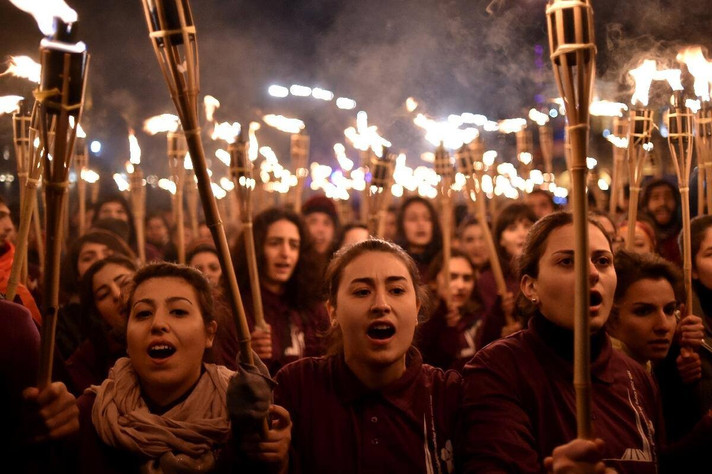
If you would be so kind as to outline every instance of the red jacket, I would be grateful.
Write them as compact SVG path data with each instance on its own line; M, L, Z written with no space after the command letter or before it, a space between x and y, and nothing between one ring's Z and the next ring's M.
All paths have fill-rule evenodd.
M276 375L275 403L285 407L292 416L292 449L290 453L290 472L295 473L441 473L451 473L453 468L452 436L461 394L461 377L454 371L446 372L423 364L419 353L414 347L408 352L406 373L400 378L381 391L368 390L346 365L343 355L323 358L306 358L286 366Z
M458 462L462 472L512 472L533 473L544 472L542 462L555 448L576 438L575 395L572 380L572 362L573 334L538 315L531 320L527 329L495 342L481 350L465 367L463 405L458 441L456 445ZM659 411L656 389L652 378L639 364L618 351L614 351L606 334L602 332L592 338L592 410L593 434L606 442L604 457L606 464L622 473L656 473Z

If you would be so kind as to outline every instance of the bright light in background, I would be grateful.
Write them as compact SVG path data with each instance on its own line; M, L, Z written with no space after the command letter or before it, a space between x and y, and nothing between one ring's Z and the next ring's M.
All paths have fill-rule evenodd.
M333 92L320 88L317 87L312 90L312 96L316 99L324 100L325 101L329 101L333 100L334 96Z
M336 105L339 109L346 110L352 110L356 108L356 101L352 99L344 97L339 97L336 101Z
M595 158L591 157L587 157L586 160L587 169L592 170L597 166L597 161Z
M102 148L102 143L97 140L95 140L90 143L90 148L91 152L95 154L99 154L101 152Z
M311 95L313 90L309 87L295 84L291 86L289 90L292 95L300 97L306 97Z
M268 94L274 97L280 98L284 98L288 96L289 94L289 89L283 86L277 85L270 85L268 89Z

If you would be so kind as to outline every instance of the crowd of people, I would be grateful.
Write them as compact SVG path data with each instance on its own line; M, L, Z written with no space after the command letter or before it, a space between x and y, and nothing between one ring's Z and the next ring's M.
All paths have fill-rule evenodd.
M0 451L10 472L155 472L392 473L567 472L705 472L706 447L712 446L712 216L702 214L691 221L693 308L686 307L680 252L680 195L675 185L663 179L648 182L642 194L638 222L624 222L625 212L612 216L598 210L589 214L589 294L592 422L594 439L577 439L576 394L573 384L574 231L572 214L558 208L549 192L539 190L499 207L489 222L456 207L453 229L442 229L436 204L417 195L405 198L385 213L385 235L375 238L361 221L341 222L334 202L320 194L309 198L298 212L272 206L253 218L259 289L249 274L247 236L238 223L228 223L232 259L250 333L251 358L243 352L215 246L202 224L196 236L187 225L185 264L177 264L178 250L170 214L155 209L145 217L146 263L141 265L130 207L121 196L109 196L94 207L86 233L68 237L60 273L61 290L51 384L37 388L42 303L36 255L30 252L26 284L19 287L15 301L0 300L0 397L7 413L0 435ZM15 223L6 203L0 199L0 292L5 292L13 258ZM493 264L503 269L506 291L497 284ZM261 390L262 397L245 395L247 382ZM626 247L627 226L635 225L635 241ZM491 255L485 239L490 231L497 252ZM442 252L446 235L453 237L448 256Z

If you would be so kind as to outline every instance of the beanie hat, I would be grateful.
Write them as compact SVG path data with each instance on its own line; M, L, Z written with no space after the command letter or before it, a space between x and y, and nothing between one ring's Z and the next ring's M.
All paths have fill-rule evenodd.
M325 196L320 194L311 197L303 204L301 210L302 216L306 216L312 213L319 212L326 214L330 217L335 227L339 227L339 221L337 211L333 201Z

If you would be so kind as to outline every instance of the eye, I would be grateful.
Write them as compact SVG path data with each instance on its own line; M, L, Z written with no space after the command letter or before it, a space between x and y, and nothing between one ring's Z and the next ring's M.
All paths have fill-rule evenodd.
M101 301L106 298L109 294L109 291L107 290L101 290L95 294L95 298L97 301Z
M182 308L175 308L171 309L170 314L179 317L183 317L189 315L189 311L186 310Z
M644 317L642 316L646 316L649 314L653 311L653 307L649 305L640 305L642 306L638 306L634 307L632 313L637 316Z
M402 295L406 293L406 289L402 287L400 287L396 286L398 287L393 287L390 289L390 293L399 296L397 295Z
M605 256L600 256L595 259L595 264L600 267L604 267L612 265L612 259L610 256L604 255Z
M677 308L677 304L675 303L670 303L664 307L663 311L666 316L674 316Z
M570 257L566 256L568 257L563 257L558 260L557 264L564 267L568 267L573 266L574 262L574 261L573 257Z
M135 311L134 316L133 314L134 319L141 320L145 319L151 316L151 314L152 314L150 310L144 310L146 309L142 310L139 310Z
M367 288L358 288L354 290L353 290L352 294L357 297L364 297L369 295L371 291Z

